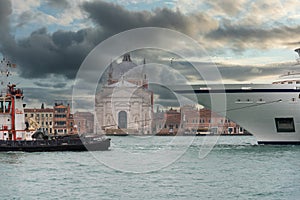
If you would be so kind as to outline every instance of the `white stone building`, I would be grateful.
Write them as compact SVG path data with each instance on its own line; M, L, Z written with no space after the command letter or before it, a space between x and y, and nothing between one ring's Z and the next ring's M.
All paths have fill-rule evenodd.
M108 74L108 81L97 94L96 99L96 122L98 126L108 134L120 134L124 133L133 134L150 134L152 131L152 123L151 123L153 107L153 93L148 88L147 76L143 72L143 65L139 66L132 62L129 54L125 54L121 63L116 65L111 64Z

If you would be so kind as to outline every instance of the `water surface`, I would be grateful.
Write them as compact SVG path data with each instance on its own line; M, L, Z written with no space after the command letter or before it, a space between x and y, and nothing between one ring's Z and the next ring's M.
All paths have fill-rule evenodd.
M128 162L128 157L116 156L115 152L124 151L129 153L136 152L152 152L165 147L160 145L171 139L167 137L154 137L141 139L136 137L112 137L112 147L110 151L102 152L66 152L20 153L0 153L0 185L1 199L140 199L245 199L300 199L300 146L294 146L290 145L280 146L255 145L255 138L246 136L240 137L219 137L218 143L204 159L199 159L199 151L203 142L203 137L197 137L182 156L174 162L162 169L146 173L130 173L108 167L95 158L112 156L120 162ZM175 151L183 147L170 145L168 148Z

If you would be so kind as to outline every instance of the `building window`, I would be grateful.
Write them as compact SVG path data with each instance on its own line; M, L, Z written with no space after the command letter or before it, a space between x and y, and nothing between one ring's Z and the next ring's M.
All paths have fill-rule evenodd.
M36 114L36 117L39 117L39 114Z
M49 114L50 117L52 117L52 114Z
M44 114L46 115L47 118L48 116L48 114Z
M44 114L42 114L42 117L44 117Z
M56 125L61 126L65 126L66 124L66 122L64 121L58 121L57 120Z
M27 114L25 114L25 117L27 117Z
M52 122L50 120L49 125L52 125Z
M242 127L239 127L239 133L243 133L244 131Z
M55 110L60 113L65 113L66 111L66 109L64 108L59 108Z

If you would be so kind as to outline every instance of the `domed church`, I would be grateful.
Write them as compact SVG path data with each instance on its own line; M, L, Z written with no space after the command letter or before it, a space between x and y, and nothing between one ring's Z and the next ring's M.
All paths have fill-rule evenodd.
M118 64L114 63L111 63L108 70L108 78L107 82L96 95L96 111L98 127L100 126L102 130L104 130L106 134L112 135L125 134L150 134L152 129L153 97L153 93L148 88L148 83L147 76L144 69L146 64L145 59L142 65L135 64L131 59L130 54L126 53L123 57L122 62Z

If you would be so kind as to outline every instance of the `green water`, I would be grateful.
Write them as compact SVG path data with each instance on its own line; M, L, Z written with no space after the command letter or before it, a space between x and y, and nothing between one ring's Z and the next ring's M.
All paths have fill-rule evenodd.
M110 151L102 152L62 152L40 153L0 153L0 199L277 199L300 199L300 146L256 146L254 137L243 137L220 137L212 150L204 158L201 154L204 138L200 137L193 138L192 142L187 146L180 143L170 144L171 137L151 137L147 138L131 137L112 137L112 146ZM169 152L179 152L184 147L186 151L170 163L168 157L172 156ZM156 160L150 155L163 154L165 149L167 153ZM145 153L140 157L140 153Z

